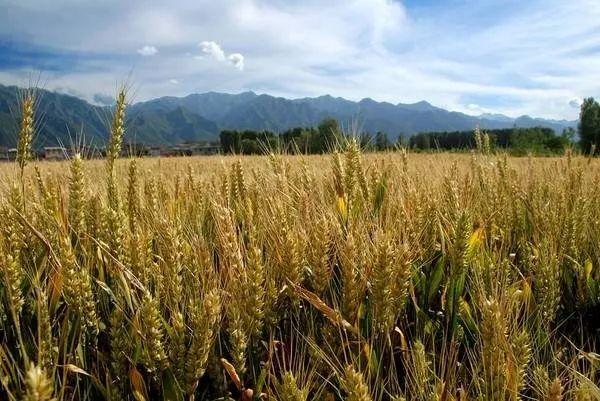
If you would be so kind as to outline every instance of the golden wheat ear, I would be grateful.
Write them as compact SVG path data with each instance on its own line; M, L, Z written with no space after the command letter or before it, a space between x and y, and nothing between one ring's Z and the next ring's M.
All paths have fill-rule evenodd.
M563 388L561 382L559 378L556 378L552 383L548 389L547 395L545 401L562 401L563 399Z
M17 152L17 162L21 171L22 172L26 164L31 158L31 148L33 140L35 127L35 117L36 95L34 90L29 89L24 91L21 102L21 119L18 137Z
M41 367L31 364L26 373L26 390L22 401L53 401L53 385L52 381Z

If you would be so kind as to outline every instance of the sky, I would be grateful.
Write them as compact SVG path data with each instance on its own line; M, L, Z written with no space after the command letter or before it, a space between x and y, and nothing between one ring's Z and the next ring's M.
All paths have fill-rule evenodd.
M135 102L162 96L183 96L191 93L213 91L236 93L250 90L288 98L311 97L328 94L354 100L366 98L394 103L410 103L425 100L437 106L470 114L501 113L514 117L526 114L537 117L560 119L577 119L581 99L591 96L600 97L600 0L263 0L126 0L0 0L0 83L23 85L39 80L42 87L78 96L97 104L109 103L119 84L125 82L131 87Z

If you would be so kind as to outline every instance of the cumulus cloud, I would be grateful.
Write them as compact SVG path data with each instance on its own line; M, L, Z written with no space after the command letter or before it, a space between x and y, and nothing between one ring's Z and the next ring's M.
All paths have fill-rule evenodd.
M491 111L487 108L486 108L474 103L471 103L466 105L466 108L468 112L477 113L488 113Z
M220 62L228 61L230 63L236 68L242 72L244 68L244 56L239 53L232 53L227 56L225 52L219 44L213 41L202 41L199 45L203 53ZM203 59L203 56L195 56L194 59Z
M222 49L220 45L213 41L204 41L199 44L199 46L204 54L205 53L218 61L224 61L226 58L225 53Z
M244 67L244 57L242 54L238 53L233 53L228 56L228 58L229 62L233 64L235 67L241 71L243 71Z
M169 79L168 83L169 82L171 84L175 85L179 84L179 80L175 79Z
M0 82L21 84L32 70L42 70L49 87L75 87L90 99L97 93L111 93L116 80L129 76L134 65L133 80L140 85L135 99L140 101L164 95L185 95L192 91L215 91L236 92L248 90L288 97L317 96L326 93L354 100L369 96L379 101L410 103L423 100L448 109L476 113L466 105L480 105L494 113L575 119L579 113L572 100L590 96L600 97L600 59L598 55L600 2L592 0L471 1L443 2L396 0L221 0L130 0L121 4L116 14L112 2L92 0L26 0L27 6L10 7L10 13L0 13ZM152 57L152 63L135 63L133 49L143 50L142 45L153 46L161 55ZM5 44L13 38L22 38L26 42L11 49ZM57 52L23 50L28 43ZM174 77L186 85L168 84ZM65 58L64 53L74 53L73 60ZM65 15L74 16L66 24Z
M146 45L141 48L137 49L137 53L143 56L152 56L158 53L158 49L154 46L150 45Z

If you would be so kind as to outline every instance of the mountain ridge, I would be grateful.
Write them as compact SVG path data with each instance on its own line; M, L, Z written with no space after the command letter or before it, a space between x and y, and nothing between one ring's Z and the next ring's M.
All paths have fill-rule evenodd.
M212 92L194 93L182 97L166 96L135 103L128 108L126 141L135 141L153 145L171 145L186 141L217 140L221 129L237 129L268 130L280 132L290 128L316 126L323 119L329 117L338 119L343 127L351 127L372 133L379 131L386 132L392 139L421 132L438 131L462 131L474 129L477 125L485 129L540 126L551 128L559 133L567 127L577 127L577 121L539 119L525 115L513 118L499 114L485 114L474 116L437 107L424 100L413 104L379 102L367 97L358 102L329 95L291 99L246 91L236 94ZM83 131L85 138L100 146L104 144L108 136L109 109L105 106L98 106L71 95L40 89L39 112L42 119L35 146L68 145L76 134ZM18 87L0 85L0 146L15 146L18 118L16 119Z

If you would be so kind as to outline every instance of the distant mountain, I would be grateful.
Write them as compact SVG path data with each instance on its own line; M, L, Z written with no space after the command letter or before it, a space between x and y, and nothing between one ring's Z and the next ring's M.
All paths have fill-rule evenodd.
M538 119L523 115L515 119L499 114L484 114L480 116L472 116L457 112L451 112L434 106L424 101L412 104L378 102L368 98L356 102L328 95L312 98L288 99L250 92L235 94L209 92L181 97L163 97L135 104L128 108L126 141L134 141L149 144L176 144L184 141L217 140L221 129L244 129L282 131L289 128L301 126L308 127L317 125L323 118L330 117L337 118L348 131L386 132L393 138L403 135L407 136L418 132L437 131L461 131L474 129L478 125L484 129L541 126L551 128L558 132L568 127L576 127L576 121ZM108 136L110 114L108 108L93 105L79 98L50 91L40 90L38 114L41 118L36 143L37 147L61 144L69 145L80 132L84 133L86 141L92 141L97 146L103 146ZM18 120L17 87L0 86L0 146L15 146Z
M34 146L37 148L60 145L69 146L77 141L80 135L84 136L85 142L97 147L103 147L108 137L111 118L110 109L106 107L95 106L77 97L39 89L38 94L39 103L36 112L39 121ZM144 107L133 106L128 109L127 113L125 141L152 144L175 144L187 141L218 140L219 128L216 123L203 117L199 114L175 102L157 101L144 103ZM19 117L18 96L18 88L0 85L0 146L16 147Z
M162 97L134 105L132 109L147 109L154 110L163 108L168 109L172 109L180 106L192 111L202 110L201 115L205 118L214 121L221 120L229 111L258 97L254 92L246 92L234 95L214 92L208 92L201 94L192 94L185 97Z
M486 113L479 115L480 118L493 121L498 121L512 123L513 119L502 114Z
M108 117L107 111L100 107L93 106L78 98L71 96L48 91L39 91L38 105L36 109L36 115L38 123L38 128L34 146L39 147L56 145L60 143L67 145L71 143L71 138L75 139L76 135L84 128L86 141L97 143L103 143L106 136L104 119ZM16 146L19 118L18 91L17 87L8 87L0 85L0 146L7 146L12 147Z
M328 95L312 98L288 99L246 92L236 95L209 92L202 94L194 94L180 98L173 97L156 99L146 102L135 104L135 108L156 108L158 104L168 107L181 106L207 119L215 122L220 129L246 129L279 131L298 126L316 126L323 118L330 117L338 119L346 130L358 130L374 133L378 131L386 132L393 138L403 135L407 136L418 132L437 131L461 131L473 129L477 126L488 129L541 126L551 128L560 133L566 127L576 127L577 121L563 121L536 119L526 116L512 118L498 114L472 116L457 112L451 112L434 106L424 101L412 104L393 104L386 102L377 102L369 98L356 102Z
M126 133L127 139L133 142L149 144L175 144L188 141L211 140L217 140L219 129L217 124L186 108L179 105L173 107L149 109L133 107L129 110Z
M533 118L525 115L518 118L514 120L514 124L519 127L527 128L541 126L547 126L559 132L563 129L568 127L577 128L577 121L559 120L553 120L537 118Z

